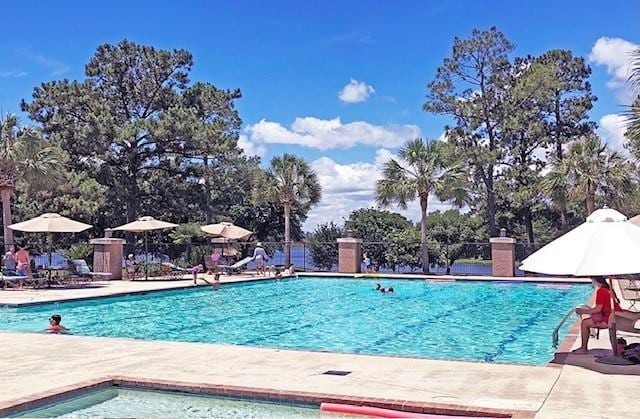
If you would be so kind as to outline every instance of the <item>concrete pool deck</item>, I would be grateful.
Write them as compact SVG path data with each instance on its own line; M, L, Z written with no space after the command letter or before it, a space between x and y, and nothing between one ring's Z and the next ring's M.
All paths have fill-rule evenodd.
M0 346L5 355L0 359L0 407L36 394L106 376L124 376L157 381L165 380L193 383L250 387L284 391L309 392L349 396L418 401L435 405L448 405L524 412L524 417L535 415L540 418L634 418L640 410L640 399L634 397L634 390L640 388L640 366L607 366L595 363L592 355L567 355L558 357L559 364L544 366L531 366L298 351L211 344L133 340L125 339L0 332ZM98 288L26 290L0 291L0 304L29 303L191 287L191 279L180 281L112 281ZM590 340L595 353L603 353L609 344L604 332L599 340ZM564 353L577 346L575 327L561 348ZM345 377L322 375L326 370L344 370L352 372ZM222 278L222 283L254 280L250 276Z

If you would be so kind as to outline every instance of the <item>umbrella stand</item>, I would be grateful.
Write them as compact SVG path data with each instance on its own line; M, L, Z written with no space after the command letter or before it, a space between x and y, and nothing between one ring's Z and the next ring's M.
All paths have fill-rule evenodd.
M50 288L52 284L52 255L53 237L52 233L48 233L47 235L49 247L49 254L48 273L47 286Z

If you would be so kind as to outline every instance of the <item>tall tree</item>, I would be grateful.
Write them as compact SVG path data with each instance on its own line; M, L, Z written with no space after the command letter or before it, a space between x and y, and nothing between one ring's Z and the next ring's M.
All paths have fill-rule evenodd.
M85 69L86 78L82 81L56 81L45 83L34 89L32 102L22 101L22 109L42 125L45 134L59 141L71 157L72 164L79 170L85 170L100 183L108 188L107 202L113 222L130 221L147 211L151 212L159 204L150 200L149 192L155 188L150 181L153 172L162 172L166 178L180 174L181 160L176 157L193 148L187 143L191 138L191 126L180 122L191 117L196 112L180 108L180 95L186 88L189 81L188 74L192 65L192 55L184 50L157 50L153 47L140 45L125 40L116 45L107 44L99 46ZM167 127L173 127L173 131L167 132Z
M263 184L257 188L256 192L258 200L281 203L284 209L284 222L285 264L289 266L291 258L290 246L291 238L291 221L292 209L297 208L306 210L319 203L321 195L321 187L316 174L305 160L290 154L285 153L281 156L273 156Z
M65 156L62 150L54 144L43 139L39 131L30 127L19 127L17 116L9 115L0 119L0 194L2 201L3 228L5 248L14 243L13 231L7 227L12 223L12 216L11 201L19 181L23 180L33 187L38 186L51 186L61 179L65 171Z
M447 144L439 141L428 141L417 139L409 142L399 150L398 158L391 159L384 166L382 179L378 180L376 186L376 201L383 206L388 206L394 203L402 208L406 208L408 202L418 199L420 206L421 220L420 247L422 270L426 273L429 269L427 238L427 212L430 195L434 195L441 200L451 200L458 204L462 204L466 198L466 193L464 180L465 176L461 166L454 160Z
M493 27L486 31L474 29L469 39L455 38L451 56L445 59L442 66L437 69L435 79L429 83L424 111L453 116L456 122L454 129L450 131L449 139L459 147L460 152L469 163L472 173L472 179L480 190L483 190L489 236L497 235L496 220L496 201L494 185L496 176L495 167L500 158L500 132L499 127L505 115L504 100L508 94L509 84L505 82L511 67L508 56L515 48L502 32Z
M212 222L217 200L222 196L228 197L231 192L228 188L223 188L224 184L223 179L233 178L234 183L241 180L235 175L237 168L246 165L246 158L242 153L237 144L239 132L242 122L233 102L241 97L240 89L228 90L222 90L209 83L198 82L186 90L183 95L184 106L196 110L197 121L192 121L197 128L194 133L193 154L192 158L200 165L199 173L203 190L202 209L207 224ZM242 177L247 178L246 173L242 173Z
M596 210L596 201L599 196L608 204L615 204L617 199L621 199L630 192L631 180L628 174L630 169L625 158L618 152L609 150L597 135L593 134L571 144L565 160L554 160L551 171L547 174L544 185L547 190L551 190L558 184L568 184L568 195L570 199L584 203L588 215Z
M535 209L541 207L543 197L540 191L541 170L545 167L544 154L548 141L545 129L544 114L548 93L540 86L545 86L551 74L549 66L542 64L530 57L515 59L508 80L510 86L509 93L504 102L506 114L500 125L502 155L496 189L500 191L497 208L505 207L524 225L527 243L531 246L535 241L533 223ZM503 221L501 217L501 225L507 226Z
M545 89L541 89L538 93L546 94L546 100L542 102L544 114L543 119L551 147L548 153L552 159L562 161L564 157L563 147L572 141L592 131L596 124L588 120L588 114L597 98L592 94L589 79L591 72L583 57L574 57L571 51L555 49L547 52L537 58L536 62L542 66L546 72ZM562 232L567 230L567 212L566 191L561 187L555 189L554 200L560 212L560 225Z

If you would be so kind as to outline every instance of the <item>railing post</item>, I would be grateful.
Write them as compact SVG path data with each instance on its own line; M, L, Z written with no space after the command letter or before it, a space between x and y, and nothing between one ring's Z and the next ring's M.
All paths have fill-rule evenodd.
M515 250L516 240L513 238L506 237L506 231L503 228L499 237L490 238L491 248L492 275L498 277L515 277Z
M354 238L338 238L337 240L339 249L338 250L338 271L341 273L357 273L361 272L361 263L362 255L361 251L362 243L362 239Z
M105 237L90 240L90 243L94 246L93 261L93 272L105 272L111 274L110 279L114 280L118 280L122 279L123 261L123 249L125 240L111 237L111 231L105 229Z

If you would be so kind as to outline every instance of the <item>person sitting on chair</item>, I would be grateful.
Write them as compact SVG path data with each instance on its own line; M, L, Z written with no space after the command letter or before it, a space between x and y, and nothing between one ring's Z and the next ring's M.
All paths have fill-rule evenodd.
M593 284L596 288L595 303L593 307L579 307L575 310L578 315L590 315L581 320L581 347L571 352L575 354L587 354L591 328L604 329L608 328L609 324L609 318L612 311L611 302L613 295L614 303L613 311L618 312L622 312L618 299L614 292L610 289L609 285L604 277L596 277L591 279Z

